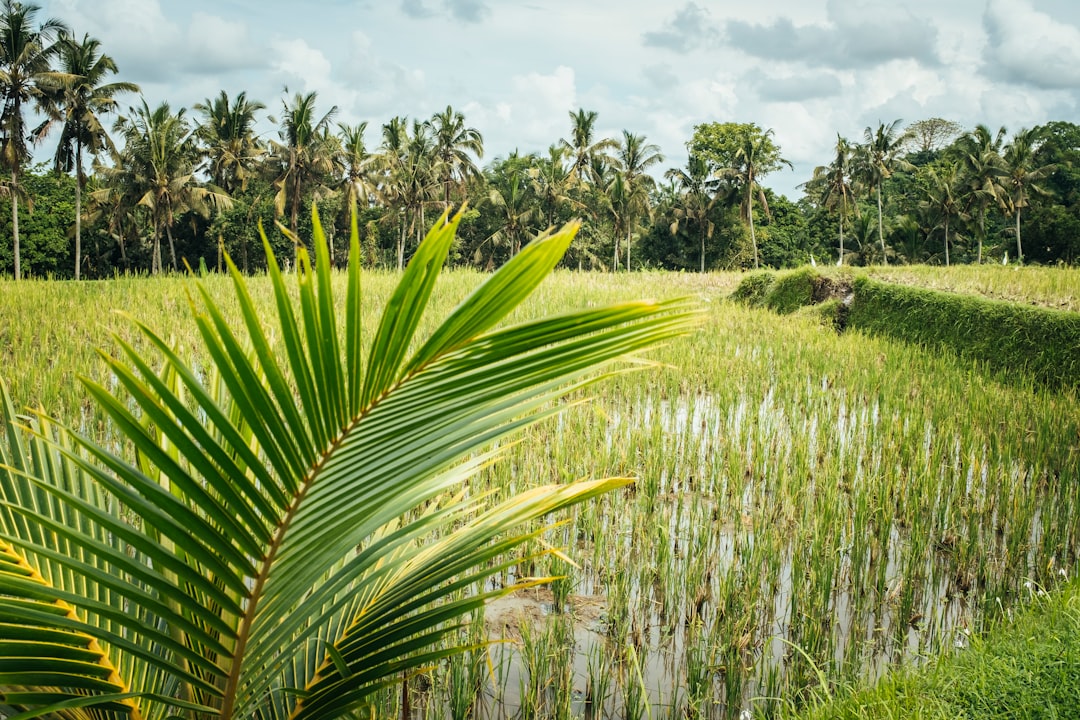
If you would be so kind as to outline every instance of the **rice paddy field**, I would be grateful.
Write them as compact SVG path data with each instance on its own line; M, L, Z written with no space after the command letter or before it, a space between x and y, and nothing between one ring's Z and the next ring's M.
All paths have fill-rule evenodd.
M642 273L616 276L560 272L544 283L522 313L545 313L628 298L694 296L707 308L701 330L650 354L653 363L592 385L587 400L528 430L478 482L503 497L537 484L603 476L633 476L636 484L581 508L544 539L571 559L520 560L499 582L553 575L559 580L490 605L465 634L481 648L433 669L409 685L415 718L753 718L783 715L826 696L834 686L871 681L898 665L959 651L1038 592L1051 589L1080 572L1080 403L1074 394L1046 390L1020 377L991 376L951 355L856 333L837 334L807 314L781 316L728 301L741 276ZM188 279L120 279L101 283L0 282L0 371L19 404L38 407L107 441L111 434L75 381L80 372L108 383L93 348L111 348L110 332L135 339L129 320L110 310L121 309L157 328L195 362L202 362L187 308ZM881 278L1077 311L1080 300L1080 270L985 268L875 270ZM445 275L434 303L449 309L482 279L474 272L452 271ZM374 273L366 276L372 319L396 276ZM400 689L381 697L377 716L400 715ZM250 283L256 298L270 308L269 283L258 277ZM205 280L219 299L231 292L224 278Z

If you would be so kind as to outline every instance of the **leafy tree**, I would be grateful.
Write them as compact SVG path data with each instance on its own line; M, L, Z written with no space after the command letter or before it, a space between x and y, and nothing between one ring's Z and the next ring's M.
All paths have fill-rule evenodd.
M565 161L568 151L560 145L554 144L548 147L548 157L538 159L535 166L529 169L528 173L531 181L532 191L538 202L547 227L553 227L561 209L562 208L581 204L568 193L573 180Z
M906 147L911 148L914 152L926 154L942 149L964 132L960 124L950 120L935 117L914 122L906 127L904 134L907 140Z
M852 165L854 150L848 140L838 135L833 161L829 165L816 167L813 172L813 176L808 185L817 185L820 191L820 202L827 210L836 211L839 219L839 248L838 265L843 265L844 255L844 220L853 209L858 209L854 199L854 191L852 185Z
M755 124L734 125L733 132L722 138L723 142L714 153L719 169L720 177L729 181L738 194L741 216L750 233L754 269L759 268L759 252L753 215L755 198L765 214L769 214L768 199L758 179L785 165L792 167L791 163L780 156L780 147L772 141L773 129L762 131ZM707 146L697 142L699 129L695 129L695 139L690 146L695 148L700 145L707 150ZM731 140L735 141L733 153L728 158ZM726 158L727 164L718 164Z
M943 243L945 266L950 265L950 226L954 221L963 221L968 219L962 198L963 186L958 166L954 163L946 163L938 167L932 167L927 171L929 184L923 206L943 231Z
M636 135L624 129L622 139L617 148L615 158L621 178L618 202L624 215L626 238L626 269L630 271L630 266L632 235L639 217L650 212L649 192L655 184L653 178L645 173L647 169L663 161L663 157L658 146L647 142L644 135ZM614 269L618 270L617 241Z
M883 264L888 265L888 260L883 228L882 189L884 181L890 177L898 170L909 170L913 167L899 155L907 139L906 135L898 131L901 120L897 119L888 125L879 122L877 129L867 127L864 131L864 143L860 146L856 163L856 174L868 188L872 188L876 196L878 228L878 237L880 244Z
M0 115L0 164L11 173L6 190L12 200L13 270L16 281L21 278L18 202L24 193L20 183L21 170L30 157L27 139L40 140L47 124L30 133L26 126L24 112L28 105L40 111L48 117L56 112L52 104L52 91L59 79L51 64L60 48L54 39L68 28L60 19L48 19L35 28L34 21L40 6L20 3L16 0L4 0L0 5L0 95L4 104Z
M318 118L315 107L318 94L313 90L305 95L296 92L290 103L283 100L283 115L280 122L279 137L282 142L272 142L273 152L281 168L276 184L275 206L279 215L283 215L287 206L289 213L289 229L297 239L300 206L305 190L310 192L326 186L325 182L332 172L337 152L337 141L329 132L329 127L338 107L334 106L325 114Z
M410 230L414 232L418 243L425 227L424 215L426 206L432 203L439 185L437 164L432 137L426 124L414 120L410 134L407 118L394 118L383 126L383 141L380 153L380 164L385 174L383 197L397 212L390 217L396 216L400 221L397 245L397 268L403 269L405 242Z
M114 192L130 213L136 207L146 208L150 216L152 243L151 273L162 271L161 238L163 231L168 239L171 269L178 270L173 231L177 217L192 210L205 217L214 209L228 207L232 203L227 195L214 187L203 187L196 181L195 168L198 155L192 131L187 122L183 108L174 114L166 101L151 111L144 99L131 118L121 118L116 126L126 141L118 166L111 171Z
M203 119L196 129L196 136L202 145L208 163L211 182L231 196L246 190L249 180L258 172L265 157L265 151L255 134L256 113L266 108L263 103L248 99L245 91L240 91L232 101L223 89L216 98L195 105L194 109L201 114Z
M540 216L530 179L532 157L525 159L513 153L505 162L497 163L497 167L490 177L488 203L494 211L495 221L494 229L484 243L492 245L485 265L490 269L494 265L495 251L499 248L505 248L510 258L519 253L525 238L532 230L534 223ZM477 264L482 261L482 245L476 248L473 259ZM523 159L524 163L517 161Z
M100 119L102 114L118 111L116 96L121 93L139 92L138 86L129 82L103 82L110 76L118 72L115 62L111 57L100 52L100 41L85 35L82 42L63 32L58 41L59 71L64 75L59 81L55 102L59 110L59 120L62 124L61 134L54 157L54 169L59 173L75 172L75 241L74 278L80 280L82 260L82 192L88 179L83 171L83 151L87 150L96 157L105 150L115 153L115 147Z
M983 256L983 246L987 236L986 227L986 216L990 206L1004 206L1006 196L1003 181L1006 171L1001 153L1002 144L1007 131L1003 126L993 135L987 126L980 124L972 131L961 137L955 145L959 155L967 192L968 206L976 220L977 262L981 264Z
M40 420L37 435L26 435L0 383L0 614L10 619L4 650L19 661L18 671L4 670L3 715L154 718L313 720L355 716L375 693L410 673L467 650L452 641L465 616L491 600L536 583L529 579L493 590L487 582L514 562L506 558L543 534L552 514L626 484L623 479L595 480L539 487L503 501L459 490L497 455L486 446L551 414L546 409L566 391L589 384L593 370L690 329L696 311L684 301L623 303L495 329L556 265L573 236L573 227L532 244L455 310L429 337L414 343L438 274L454 240L455 221L438 224L409 265L368 345L361 327L359 240L353 235L343 318L339 318L325 239L315 237L315 268L299 249L298 306L271 256L270 275L276 303L276 326L268 333L240 273L233 273L242 328L233 329L205 286L195 320L212 366L195 368L185 363L168 340L141 326L142 351L122 341L120 357L106 360L118 381L115 393L86 380L89 393L134 451L130 457ZM289 350L279 356L269 350L272 332Z
M698 228L700 244L700 272L704 273L706 265L706 240L712 237L715 227L709 216L720 197L715 190L715 180L711 179L709 166L705 159L696 155L689 155L685 169L671 168L664 176L675 181L679 192L679 203L673 210L674 219L670 226L673 235L678 233L681 221L693 222Z
M74 219L74 177L56 174L40 163L24 169L21 181L27 194L34 198L34 211L20 219L22 276L70 278L73 272L72 249L68 234ZM12 246L3 243L0 247L0 271L10 274L13 266ZM0 207L0 230L10 230L12 223L11 206L3 203Z
M438 165L438 174L443 190L443 199L444 209L450 208L450 191L454 184L463 184L469 179L479 177L480 172L472 158L473 154L478 159L483 158L483 138L479 131L474 128L466 127L463 114L448 105L445 111L436 114L425 123L432 135L434 158Z
M1022 262L1024 257L1021 240L1021 211L1030 205L1030 198L1032 194L1044 196L1047 192L1040 183L1057 168L1054 164L1040 164L1038 160L1038 146L1043 141L1039 129L1022 129L1014 134L1010 142L1005 146L1002 157L1005 174L1002 179L1008 211L1015 219L1015 235L1017 246L1017 260Z
M596 163L607 156L607 152L617 147L617 142L610 138L595 139L595 126L598 115L596 111L587 111L582 108L576 113L570 110L571 128L570 139L560 139L560 144L567 149L571 157L570 173L580 185L589 182L602 184L596 174Z

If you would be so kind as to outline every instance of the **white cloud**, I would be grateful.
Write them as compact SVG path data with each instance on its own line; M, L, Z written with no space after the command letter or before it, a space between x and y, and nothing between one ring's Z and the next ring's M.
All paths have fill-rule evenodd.
M242 20L230 21L215 15L196 11L192 16L187 33L187 46L188 51L185 55L187 67L198 72L233 72L262 66L266 61L263 56L253 44L249 36L247 23Z
M1080 28L1036 10L1029 0L989 0L984 16L984 24L989 40L984 57L989 75L1011 82L1050 89L1067 88L1080 89Z
M104 52L115 58L126 79L135 82L164 80L175 72L182 57L183 34L179 26L168 18L157 0L61 0L38 17L42 20L47 15L58 16L65 20L80 37L84 32L102 40Z

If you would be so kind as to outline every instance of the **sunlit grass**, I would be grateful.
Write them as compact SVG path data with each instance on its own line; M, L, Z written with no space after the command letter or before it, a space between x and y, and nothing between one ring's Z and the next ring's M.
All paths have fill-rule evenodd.
M633 475L637 486L583 508L547 541L566 547L579 566L535 566L524 558L505 578L567 574L551 591L549 615L531 618L514 643L490 651L499 661L440 668L411 690L426 717L467 716L479 706L504 702L506 713L581 717L588 701L624 716L720 717L798 707L839 687L876 677L900 660L917 661L1005 617L1030 582L1048 588L1076 571L1080 532L1080 401L1024 382L1001 384L957 357L854 333L838 335L811 317L748 309L726 300L740 276L654 273L611 275L559 272L512 319L635 298L691 295L703 299L709 312L700 332L652 353L659 366L613 377L588 390L591 400L531 429L480 480L498 495L542 483L605 475ZM0 283L0 368L19 404L41 406L64 420L107 435L74 378L81 372L108 384L92 348L111 348L110 332L134 339L129 322L110 310L122 309L161 331L197 363L202 363L187 306L185 278L77 283L51 282ZM1048 269L1008 269L1022 297L1078 297ZM433 302L447 311L483 278L474 271L447 272ZM370 272L365 278L370 330L396 275ZM993 281L990 269L967 274L904 268L922 283ZM209 277L210 292L230 309L228 280ZM257 278L249 284L258 302L270 308L269 283ZM378 715L397 713L400 694L386 693ZM474 639L485 631L479 620L467 631Z
M872 276L885 281L914 285L944 291L981 295L990 298L1039 305L1063 310L1080 311L1080 269L1037 266L1002 265L989 264L985 265L959 265L947 267L932 266L876 266L867 270Z

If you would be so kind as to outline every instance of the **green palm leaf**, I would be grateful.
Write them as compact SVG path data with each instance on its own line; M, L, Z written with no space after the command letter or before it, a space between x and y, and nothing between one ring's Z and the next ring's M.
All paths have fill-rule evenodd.
M627 303L497 328L559 261L577 229L574 225L530 243L424 339L416 337L459 218L440 218L409 264L368 345L363 342L359 241L354 227L342 333L325 239L314 215L314 263L300 251L297 300L267 247L278 323L268 332L239 272L230 264L243 327L235 328L201 285L193 317L213 367L203 374L185 364L166 340L139 324L153 358L118 340L122 358L105 358L120 387L116 394L88 381L88 391L136 453L134 459L37 418L35 435L24 434L5 395L0 464L0 704L6 714L165 718L180 712L199 717L326 718L347 714L410 671L464 650L450 642L471 612L493 597L517 589L474 591L547 529L536 521L624 484L624 480L595 480L533 489L501 503L462 489L494 456L482 450L493 441L557 411L556 399L599 378L595 368L693 328L697 310L685 301ZM284 350L274 353L271 332Z

